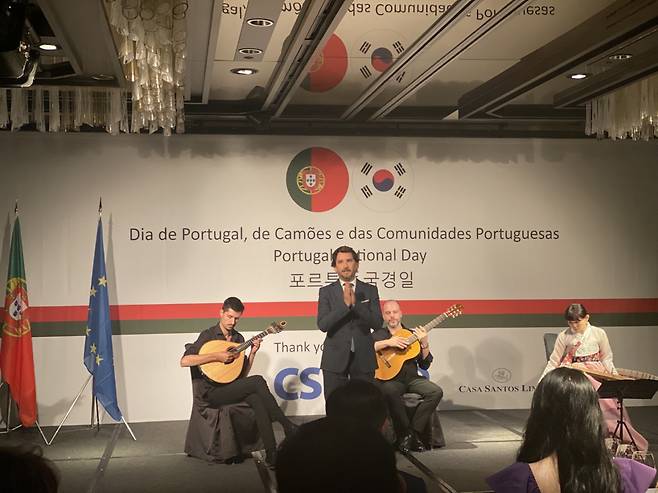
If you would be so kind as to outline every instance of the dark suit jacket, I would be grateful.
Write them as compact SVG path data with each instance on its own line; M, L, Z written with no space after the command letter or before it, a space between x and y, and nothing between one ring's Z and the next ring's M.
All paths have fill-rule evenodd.
M383 323L377 287L366 283L357 279L355 289L356 304L352 308L348 308L343 301L343 288L340 280L321 288L319 294L317 324L320 330L327 334L324 343L321 365L322 369L338 373L344 372L348 366L350 354L351 341L354 340L355 349L354 362L354 369L360 372L370 372L377 368L371 330L381 328Z

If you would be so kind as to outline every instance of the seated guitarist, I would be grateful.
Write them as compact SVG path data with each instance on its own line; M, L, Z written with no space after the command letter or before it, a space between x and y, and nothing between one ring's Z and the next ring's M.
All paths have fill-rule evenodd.
M271 423L277 421L283 425L286 436L297 428L283 413L270 391L264 378L259 375L248 376L261 342L260 339L255 339L248 357L244 355L245 361L244 370L238 379L226 384L212 382L203 376L198 368L193 368L193 378L202 379L205 399L211 407L218 408L224 405L242 402L249 404L255 413L257 426L266 450L266 460L269 465L275 465L276 443ZM216 362L231 363L237 355L229 351L221 351L199 355L200 348L209 340L222 340L241 343L246 340L235 328L244 311L244 304L237 297L229 297L223 303L218 324L201 332L195 343L186 350L180 361L182 367L197 367L205 363Z
M429 346L429 340L426 331L421 328L411 329L417 336L419 341L414 344L420 343L420 352L416 358L405 361L399 373L391 379L385 381L381 380L377 381L386 398L397 437L397 447L404 452L412 451L423 452L425 448L419 437L428 424L432 414L438 405L443 395L442 389L434 383L418 374L418 367L427 371L433 359ZM396 336L396 332L403 327L401 322L402 314L398 301L391 300L384 303L382 311L385 327L373 333L375 352L387 348L407 349L407 344L404 337ZM424 398L416 410L410 423L401 395L409 392L420 394Z

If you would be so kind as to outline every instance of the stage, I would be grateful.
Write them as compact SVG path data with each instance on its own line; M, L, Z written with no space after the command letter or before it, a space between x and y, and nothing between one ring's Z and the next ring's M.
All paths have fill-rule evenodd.
M53 461L61 475L60 493L99 492L139 492L180 493L204 491L220 491L224 493L260 492L271 491L273 478L266 469L250 459L235 465L211 464L186 456L183 451L187 421L130 423L138 441L133 441L124 425L102 425L99 431L81 426L63 427L51 446L45 447L37 429L24 430L20 429L0 437L1 445L29 442L43 446L44 455ZM445 448L414 454L409 457L398 454L398 468L423 477L430 492L479 492L488 490L484 477L511 463L519 446L528 410L478 410L440 411L442 424L447 444ZM634 425L650 441L650 450L658 454L658 407L635 407L628 409ZM49 439L55 431L55 427L46 427L43 432ZM279 440L282 436L282 429L275 423L275 431ZM298 418L293 419L299 423L316 417Z

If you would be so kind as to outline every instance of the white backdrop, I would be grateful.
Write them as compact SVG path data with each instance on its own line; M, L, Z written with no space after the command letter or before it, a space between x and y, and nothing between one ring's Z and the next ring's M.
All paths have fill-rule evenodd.
M0 272L6 272L9 223L15 199L19 199L30 303L36 307L86 306L99 195L103 197L106 250L112 305L215 303L233 294L249 302L311 302L317 300L317 286L293 287L294 274L307 285L314 274L326 280L329 264L275 258L276 251L320 256L342 243L397 259L362 261L361 274L377 274L381 297L408 300L485 300L658 298L658 173L655 143L531 140L183 136L166 139L155 136L1 134L0 139L0 204L7 212L6 226L0 230ZM444 407L525 408L545 360L540 334L562 327L488 328L484 322L475 327L435 330L431 336L436 359L430 377L445 388ZM114 336L115 358L120 406L131 421L186 419L191 400L188 370L177 367L184 343L193 341L195 334L167 334L155 333ZM267 338L254 370L265 374L273 390L282 381L283 404L289 414L316 414L324 408L316 371L320 358L313 348L324 339L309 319L309 330L293 331ZM83 338L74 336L34 338L38 401L42 425L58 422L87 376L81 362ZM331 210L316 213L298 206L289 195L285 174L297 154L310 147L325 147L339 155L350 175L343 199ZM652 349L658 345L658 333L655 327L608 327L617 365L658 373ZM375 204L362 196L361 187L369 182L360 173L365 163L389 171L402 162L406 176L394 178L406 191L401 201L382 193ZM379 228L411 234L429 230L470 232L470 239L377 239ZM180 238L184 229L243 230L244 241L198 241ZM477 237L477 231L548 231L553 239L506 240ZM267 231L327 232L331 239L254 239L255 230ZM69 419L72 424L89 420L88 392ZM309 344L309 351L283 353L275 343ZM154 232L154 240L131 239L131 230ZM160 240L157 233L164 228L177 232L176 240ZM396 286L385 287L382 275L396 271ZM370 239L349 239L352 229L374 236ZM418 253L416 260L402 258L403 248ZM399 274L414 275L411 285L402 285ZM345 240L336 239L339 229L345 233Z

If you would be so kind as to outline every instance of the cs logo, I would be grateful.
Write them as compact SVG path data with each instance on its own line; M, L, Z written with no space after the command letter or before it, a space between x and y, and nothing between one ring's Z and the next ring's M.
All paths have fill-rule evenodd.
M312 375L319 375L321 368L314 367L310 367L303 370L300 373L298 368L283 368L276 376L274 382L274 390L279 397L285 400L295 400L300 399L309 400L314 399L320 396L322 392L322 385L316 380L312 378ZM297 376L302 388L304 386L311 389L310 391L292 392L288 392L285 388L285 382L287 377Z

